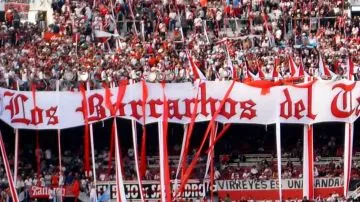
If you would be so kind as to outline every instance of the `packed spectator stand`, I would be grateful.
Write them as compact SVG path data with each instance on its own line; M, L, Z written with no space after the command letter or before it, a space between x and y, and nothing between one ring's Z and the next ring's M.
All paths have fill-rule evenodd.
M18 83L22 90L29 89L30 83L36 82L39 90L56 90L56 80L61 80L61 90L76 89L80 81L90 81L93 88L100 88L103 82L116 83L124 78L136 80L145 79L150 82L179 82L192 81L195 77L188 59L192 58L193 62L209 80L224 80L235 79L241 81L261 79L279 79L311 76L327 79L349 77L346 73L349 68L348 59L353 60L354 74L358 78L359 34L359 17L355 16L350 19L349 1L281 1L277 0L253 1L188 1L181 0L173 2L163 1L152 2L148 1L115 1L54 1L52 5L54 12L54 23L47 25L42 12L37 17L37 24L23 22L16 10L8 10L5 15L6 20L1 27L1 85L15 89ZM289 64L290 59L294 61L295 65L302 68L304 72L294 75ZM320 58L331 74L325 72L319 69Z
M16 10L8 10L5 15L6 21L2 23L0 33L0 86L13 89L28 90L34 82L39 90L56 90L56 82L60 80L60 90L76 90L80 82L90 82L92 88L101 88L104 81L115 85L119 80L130 79L137 81L144 79L150 82L185 82L194 80L194 74L189 59L191 58L208 80L228 80L235 79L242 82L260 79L274 80L294 77L289 64L290 59L303 68L304 73L295 77L317 77L323 79L333 79L348 78L349 58L353 62L355 79L360 79L359 51L360 47L359 16L350 16L349 1L285 0L266 0L188 1L184 0L166 1L66 1L53 1L54 23L48 24L40 12L37 18L37 24L32 24L22 20ZM34 162L23 163L23 181L19 180L19 188L32 184L48 185L72 183L72 178L83 179L81 183L85 191L90 189L85 185L91 182L82 176L81 153L74 155L74 151L67 151L73 155L64 154L64 175L59 177L50 151L44 150L42 154L41 176L31 175ZM276 178L272 153L261 152L252 159L251 154L242 154L241 158L232 159L236 152L225 153L219 156L218 167L219 179L250 178ZM317 152L321 156L327 156L317 162L318 175L341 176L339 156L329 140L328 147ZM288 151L289 161L284 161L284 178L301 177L299 156L297 151ZM112 180L114 176L114 169L109 176L106 162L102 168L99 164L98 180ZM148 179L156 179L159 170L155 167L148 170ZM107 149L98 153L96 161L101 162L106 159ZM318 69L321 58L324 65L331 73L329 75ZM134 172L129 168L125 173L126 179L134 179ZM159 157L149 157L148 161L152 161L155 166ZM203 176L201 165L195 175ZM130 156L126 165L134 164ZM65 172L73 169L77 172Z

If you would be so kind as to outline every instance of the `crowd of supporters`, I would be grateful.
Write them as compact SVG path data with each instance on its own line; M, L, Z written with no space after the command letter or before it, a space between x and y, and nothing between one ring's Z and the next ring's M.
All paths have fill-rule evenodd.
M19 86L23 90L29 89L30 84L35 83L40 90L56 90L56 80L61 81L60 90L76 89L80 81L90 81L93 88L99 88L103 82L115 83L119 80L126 79L139 80L143 78L151 82L176 82L193 81L197 76L193 68L198 68L208 80L222 80L235 79L241 81L261 79L279 79L312 76L324 79L339 78L348 78L350 73L358 78L359 56L359 17L350 18L349 1L285 0L242 0L212 1L202 0L198 1L178 0L149 1L145 0L127 1L83 1L58 0L52 3L54 23L47 25L43 12L38 14L36 25L22 20L16 10L7 10L5 15L6 21L2 23L0 33L0 85L15 89ZM324 62L320 66L320 59Z
M333 79L348 78L351 73L356 79L360 79L360 46L359 17L349 17L349 1L287 0L262 0L190 1L186 0L162 1L137 0L129 1L114 1L108 0L82 1L59 0L52 3L54 22L48 25L40 12L35 25L21 20L17 10L7 10L5 17L6 21L1 24L0 33L0 86L13 89L28 90L34 82L39 90L56 90L56 81L60 81L60 90L76 89L79 83L89 81L93 88L100 88L103 82L113 83L125 79L139 80L144 79L150 82L181 82L192 81L197 77L194 71L197 67L208 80L226 80L235 79L241 81L264 79L270 80L312 76L324 79ZM35 169L38 163L34 162L35 150L29 153L23 152L21 160L17 188L21 189L31 185L47 186L72 184L78 179L83 190L88 190L91 179L84 177L81 151L68 151L64 152L62 173L59 177L59 169L56 157L51 150L41 151L40 174ZM277 174L273 162L264 160L251 167L241 167L241 162L246 161L245 157L234 151L232 156L238 155L238 167L226 166L228 162L217 163L216 171L219 179L275 179ZM106 150L97 153L98 180L113 180L115 172L113 166L109 173ZM325 144L315 152L317 157L341 155L335 139L327 137ZM317 175L331 177L342 175L341 162L332 162L324 167L315 168ZM290 160L283 168L283 178L301 177L301 167L295 166ZM283 157L301 157L301 142L285 152ZM131 164L124 163L125 179L135 179L136 175ZM158 169L148 169L146 179L156 180L159 176ZM202 178L205 170L204 166L194 171L194 177ZM256 142L256 152L265 152L264 142ZM6 185L4 169L0 168L1 180ZM132 162L131 156L124 155L124 161ZM297 69L292 70L291 60ZM201 160L206 163L206 157Z

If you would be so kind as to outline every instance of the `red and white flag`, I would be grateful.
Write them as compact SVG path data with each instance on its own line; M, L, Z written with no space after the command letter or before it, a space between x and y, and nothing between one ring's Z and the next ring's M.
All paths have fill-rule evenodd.
M347 61L347 76L349 80L354 80L354 64L351 57L349 57Z
M293 59L292 56L289 56L289 63L290 73L291 77L294 77L295 76L298 69L298 68Z
M244 79L258 80L260 79L259 76L259 72L258 72L255 74L250 71L247 59L246 58L247 57L243 57L245 58L245 67L243 70Z
M275 58L274 63L274 67L272 73L272 78L274 79L279 77L279 73L278 73L277 69L280 63L280 59L279 58Z
M231 71L232 77L233 79L237 79L236 72L236 71L233 66L230 55L229 50L229 43L228 41L224 44L226 44L227 58L227 64Z
M304 70L304 66L302 62L302 60L298 70L297 75L299 77L309 76Z
M260 66L257 67L258 71L258 74L260 79L263 80L264 80L266 76L265 75L265 74L262 70Z
M329 70L329 68L325 65L323 60L320 54L319 56L319 76L322 77L324 76L334 78L332 77L336 76L336 74Z
M259 72L258 72L255 74L250 71L248 67L247 69L247 74L249 79L250 78L253 80L259 80L260 78Z
M188 50L187 49L186 53L189 60L189 63L194 76L195 81L196 80L198 79L203 80L207 80L203 73L200 70L193 61L193 60Z

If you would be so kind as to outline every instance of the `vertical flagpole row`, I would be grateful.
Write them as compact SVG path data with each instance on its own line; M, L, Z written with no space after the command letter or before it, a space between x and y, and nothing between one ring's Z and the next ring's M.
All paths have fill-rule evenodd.
M277 122L276 125L276 137L277 155L277 167L278 171L279 189L279 198L281 202L282 200L282 170L281 147L281 131L280 122Z
M161 194L161 202L166 202L165 183L165 172L164 167L165 169L164 148L164 144L163 125L162 120L158 121L158 130L159 136L158 134L159 142L159 150L160 168L160 176Z

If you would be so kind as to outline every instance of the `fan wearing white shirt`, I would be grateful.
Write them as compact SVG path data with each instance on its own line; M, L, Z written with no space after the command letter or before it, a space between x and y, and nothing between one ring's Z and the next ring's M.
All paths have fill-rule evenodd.
M27 187L31 187L33 182L31 178L29 177L28 176L26 180L25 178L25 186Z
M220 179L221 175L218 169L216 169L214 173L214 179L216 180Z
M244 180L249 179L250 178L250 174L247 169L246 169L243 174L242 177Z
M96 190L94 186L92 186L90 192L90 202L96 202L97 200L97 195Z
M256 166L253 166L250 171L251 175L255 176L256 175L258 174L258 168L257 170Z

